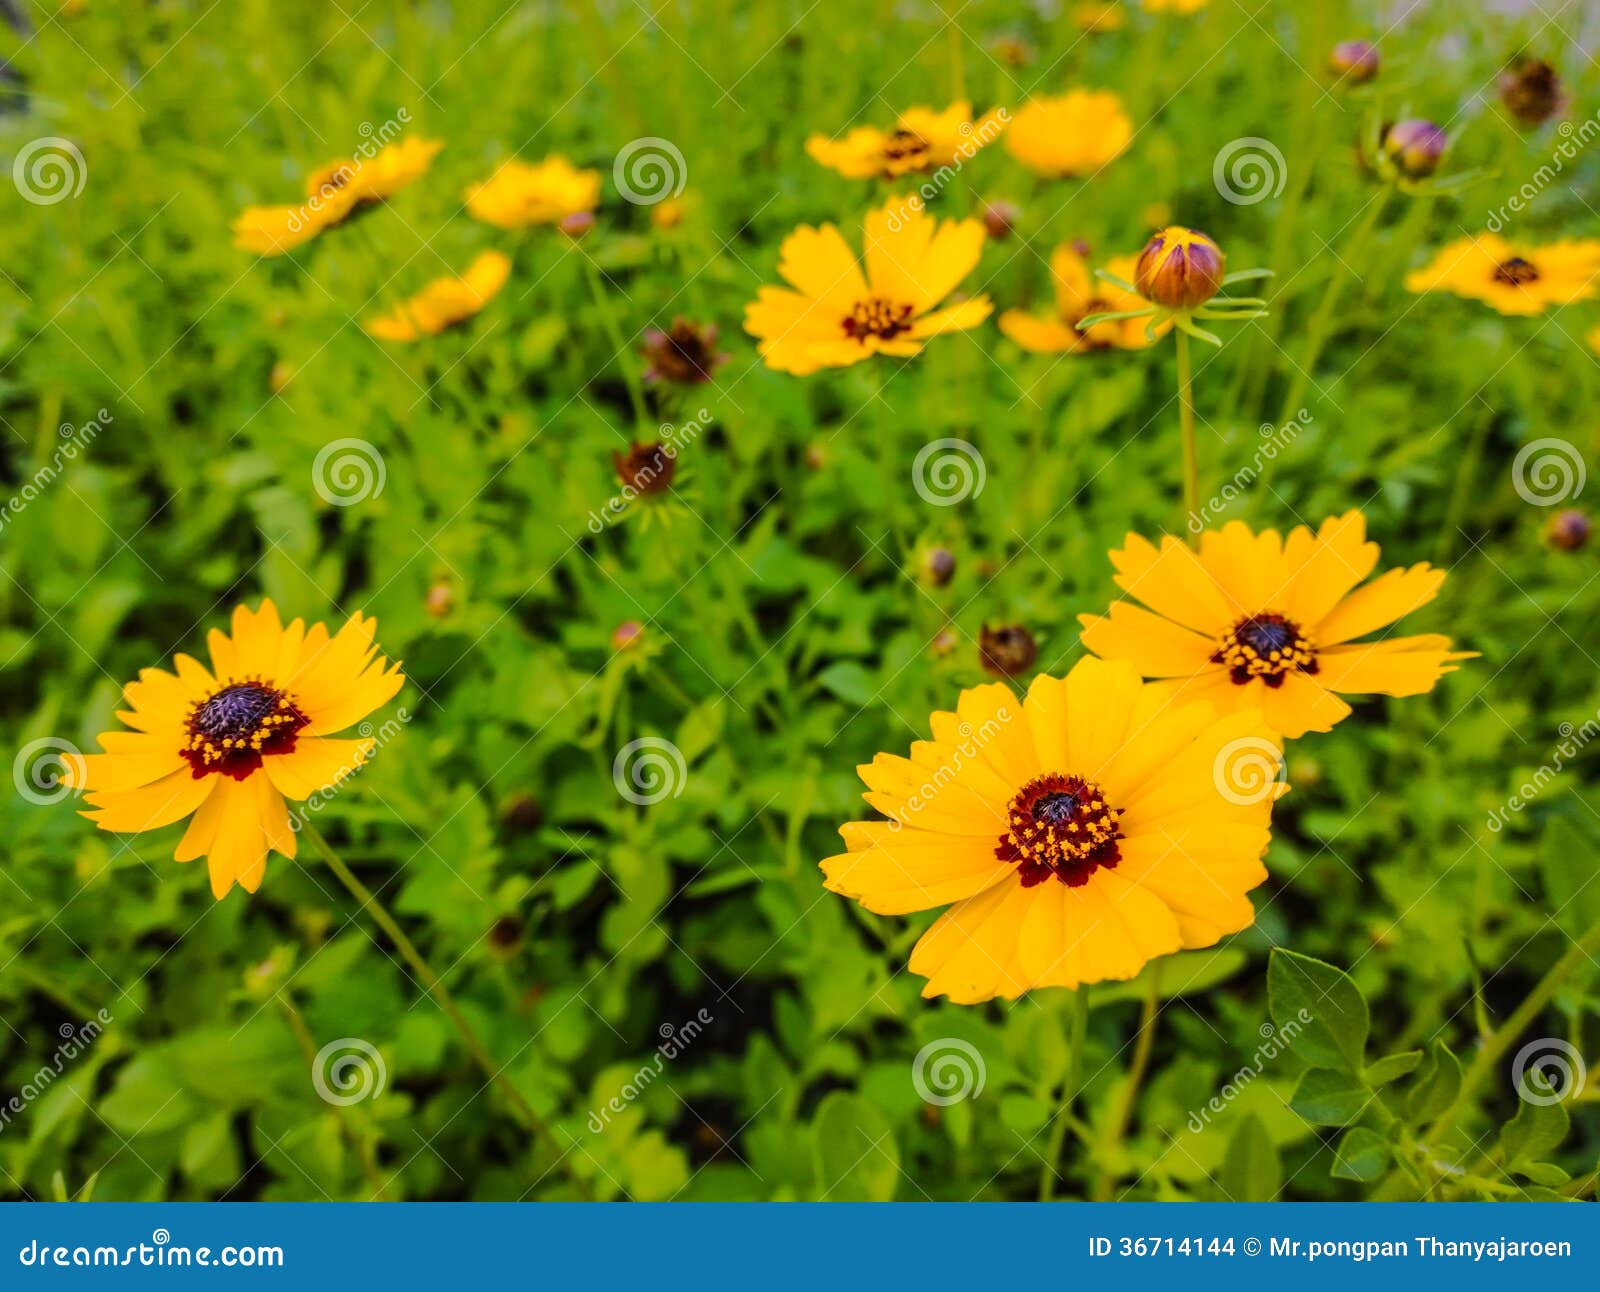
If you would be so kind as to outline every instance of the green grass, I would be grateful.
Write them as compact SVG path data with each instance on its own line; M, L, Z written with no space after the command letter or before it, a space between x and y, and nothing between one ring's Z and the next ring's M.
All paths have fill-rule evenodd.
M1509 1197L1591 1189L1600 1134L1594 1091L1535 1114L1514 1093L1510 1060L1525 1041L1565 1037L1600 1063L1594 960L1578 954L1553 992L1512 1016L1597 916L1595 754L1556 746L1598 713L1596 551L1554 552L1512 478L1521 445L1556 436L1594 465L1598 304L1518 320L1400 285L1428 247L1475 230L1554 154L1554 127L1522 135L1495 108L1494 75L1524 45L1562 68L1577 123L1592 122L1600 78L1579 45L1577 0L1517 19L1425 4L1389 32L1369 4L1214 0L1207 13L1089 37L1025 4L813 4L190 3L90 5L6 38L5 156L44 136L72 140L86 163L81 194L39 206L0 186L0 471L12 499L55 457L61 426L106 425L0 528L0 718L10 750L50 736L89 750L136 671L200 649L236 602L270 594L287 613L331 619L365 608L410 677L379 755L315 819L437 969L509 1081L547 1121L596 1195L653 1199L1137 1197ZM1001 196L1023 207L1016 237L989 245L973 281L1003 308L1047 301L1049 249L1081 236L1103 257L1139 248L1152 202L1220 239L1234 268L1269 265L1272 316L1196 356L1202 499L1248 464L1293 386L1309 323L1333 276L1351 274L1288 450L1220 514L1280 528L1361 506L1389 567L1430 559L1451 570L1440 600L1407 622L1483 653L1424 698L1367 702L1333 733L1295 743L1254 927L1216 952L1166 965L1147 1076L1120 1123L1144 983L1097 990L1074 1068L1070 992L974 1008L922 1001L905 957L929 917L878 918L823 890L816 864L862 807L854 765L926 735L927 715L977 681L980 625L1026 624L1050 673L1079 659L1076 617L1115 595L1106 553L1127 533L1181 530L1173 349L1057 361L1022 354L990 325L935 341L919 359L797 380L764 370L739 322L792 226L834 219L853 241L877 188L833 177L804 156L804 137L953 97L958 80L980 108L1082 83L1118 89L1139 129L1130 152L1089 183L1038 181L997 146L970 163L935 205L954 216ZM439 1007L312 851L271 861L262 891L213 903L201 867L171 861L177 828L131 838L97 833L72 807L0 797L0 1102L52 1075L0 1128L0 1195L116 1199L551 1198L574 1188L473 1064ZM639 434L627 392L636 336L678 314L716 322L733 357L711 386L649 409L649 426L711 415L680 461L672 500L592 535L587 518L616 491L610 456ZM448 141L427 180L282 261L233 251L228 225L243 206L294 199L305 174L404 111L408 130ZM1338 1072L1328 1038L1279 1046L1300 972L1277 946L1341 967L1316 998L1363 996L1372 1019L1366 1058L1435 1047L1418 1070L1317 1125L1287 1105L1308 1064ZM503 158L560 152L607 175L598 229L575 248L550 229L511 236L467 218L459 195ZM1495 172L1456 198L1394 200L1359 258L1340 258L1375 193L1352 156L1364 121L1402 108L1450 127L1449 169ZM492 246L515 258L508 287L474 322L411 348L374 343L358 322ZM615 193L611 158L637 137L668 138L687 159L686 221L665 235ZM1534 239L1591 234L1598 151L1586 143L1511 227ZM342 1037L376 1046L387 1078L382 1095L339 1108L317 1097L306 1054ZM1269 137L1287 160L1285 192L1253 206L1224 202L1212 181L1217 150L1246 136ZM910 485L915 452L943 436L979 447L986 486L959 507L928 507ZM328 507L311 484L317 451L347 436L376 446L386 482L359 506ZM679 795L636 807L612 783L616 752L644 736L672 740L686 762ZM917 1096L914 1056L954 1037L982 1057L983 1092L944 1107ZM1331 43L1378 37L1386 65L1374 91L1334 90L1321 70ZM1497 831L1489 815L1553 760L1566 765ZM104 1033L58 1064L63 1032L103 1014ZM917 576L928 545L956 554L948 587ZM1035 50L1015 69L989 52L1006 35ZM618 653L610 636L624 620L644 623L643 644ZM1077 1072L1076 1122L1056 1116ZM1430 1153L1466 1172L1436 1180ZM1352 1003L1334 1040L1360 1034Z

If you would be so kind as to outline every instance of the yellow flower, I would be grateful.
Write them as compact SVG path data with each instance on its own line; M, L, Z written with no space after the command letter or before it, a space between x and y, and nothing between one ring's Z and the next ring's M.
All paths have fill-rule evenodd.
M597 170L574 168L563 156L555 155L535 165L508 159L489 179L466 190L467 208L472 216L505 229L519 229L539 224L557 224L569 216L595 211L600 201L601 177Z
M510 260L499 251L480 253L461 278L437 278L388 314L372 318L363 323L364 330L378 339L408 343L438 333L446 328L476 315L501 289L510 273Z
M795 290L768 286L746 307L745 330L760 341L758 348L769 368L806 376L824 367L848 366L878 353L906 357L919 353L927 339L942 332L974 328L992 312L989 298L983 295L930 313L977 264L984 242L984 228L978 220L936 222L911 199L891 198L883 208L870 212L864 221L865 273L845 239L831 223L818 228L801 226L785 239L780 252L779 272Z
M1207 6L1208 0L1142 0L1142 6L1145 11L1153 13L1170 13L1184 15L1194 14Z
M1166 679L1175 700L1205 700L1222 710L1259 709L1272 729L1289 738L1326 731L1352 711L1337 693L1407 695L1429 692L1439 677L1473 654L1452 651L1449 637L1438 635L1395 637L1364 643L1356 641L1392 623L1435 598L1446 574L1425 564L1390 571L1363 585L1379 561L1379 546L1366 540L1364 516L1355 510L1325 521L1315 535L1303 525L1281 540L1276 530L1255 534L1238 520L1202 535L1198 554L1170 536L1158 547L1132 533L1112 556L1118 586L1150 609L1125 601L1114 602L1105 618L1080 614L1083 645L1103 658L1127 660L1147 678Z
M908 967L928 980L921 993L967 1004L1034 989L1132 978L1152 959L1184 948L1205 948L1254 922L1248 892L1261 883L1281 750L1258 713L1219 714L1207 704L1172 703L1124 662L1080 660L1065 679L1039 676L1021 703L1003 682L964 691L954 711L932 715L932 740L912 745L909 759L883 754L859 768L869 804L890 820L851 822L840 829L847 850L822 862L826 886L879 914L901 914L950 906L915 945Z
M1593 298L1597 293L1596 279L1600 274L1600 239L1563 240L1541 247L1514 247L1497 235L1486 233L1453 241L1439 250L1430 264L1406 276L1405 287L1415 293L1443 291L1484 302L1503 315L1535 315L1550 307Z
M895 179L907 174L927 172L971 156L998 137L1004 127L1004 113L995 110L974 122L969 101L959 100L941 112L924 106L911 107L899 116L895 130L885 132L873 126L859 126L837 141L816 133L807 140L806 151L816 161L850 179L886 178Z
M1092 34L1101 34L1119 31L1125 26L1125 12L1119 3L1102 3L1097 0L1084 0L1073 7L1072 18L1080 30Z
M312 172L307 181L307 200L297 205L251 207L242 212L233 225L234 246L264 257L274 257L287 253L349 217L358 207L387 199L426 173L443 145L441 141L411 138L382 148L371 157L334 160Z
M999 319L1000 330L1024 349L1037 353L1085 353L1113 348L1138 350L1152 343L1146 334L1149 318L1117 320L1095 324L1086 331L1078 331L1076 323L1088 315L1145 309L1150 302L1107 281L1096 278L1084 258L1069 243L1056 247L1051 260L1057 308L1053 314L1041 315L1009 309ZM1105 268L1123 281L1132 281L1136 259L1131 255L1112 259ZM1171 327L1169 320L1157 328L1158 337Z
M273 602L265 599L255 613L241 605L233 613L231 636L214 629L208 637L211 669L184 653L175 658L176 673L147 668L122 691L130 709L117 714L132 731L114 730L98 737L105 753L69 756L64 780L85 793L92 810L82 813L103 829L119 833L145 832L190 819L174 856L180 862L207 856L212 893L220 900L236 882L252 893L260 886L269 850L293 859L297 847L285 799L303 800L344 780L365 760L375 740L332 738L395 696L406 679L374 646L375 621L358 613L334 636L320 623L307 628L300 618L283 627Z
M1092 174L1128 149L1134 129L1118 95L1109 91L1074 90L1057 97L1042 96L1029 100L1017 111L1006 133L1007 147L1018 160L1038 173L1055 178L1080 177Z

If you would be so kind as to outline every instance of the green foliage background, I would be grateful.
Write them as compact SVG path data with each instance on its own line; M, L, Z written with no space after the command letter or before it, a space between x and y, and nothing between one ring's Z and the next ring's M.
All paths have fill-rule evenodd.
M6 32L5 156L44 135L73 140L88 164L80 196L36 206L0 185L0 469L13 496L53 455L60 428L110 413L108 429L0 532L0 719L8 750L51 735L91 749L128 677L201 644L237 601L271 595L289 615L376 614L385 651L406 661L403 729L316 819L437 967L507 1076L571 1147L566 1162L602 1198L1432 1197L1591 1196L1600 1129L1593 1087L1551 1107L1517 1100L1509 1064L1526 1040L1599 1036L1593 957L1600 798L1586 748L1494 832L1488 818L1598 711L1595 550L1555 552L1511 478L1520 445L1559 436L1594 464L1597 304L1523 320L1400 287L1428 246L1479 228L1563 138L1515 130L1494 102L1494 76L1524 46L1559 64L1584 123L1598 106L1577 0L1516 16L1421 4L1390 29L1387 5L1216 0L1193 20L1129 14L1122 32L1081 36L1066 4L775 3L89 3L75 14L35 4L27 33ZM1171 350L1056 361L1022 354L990 324L898 363L797 380L763 370L738 322L794 224L835 219L852 239L876 188L829 175L803 155L804 136L951 99L958 75L980 108L1079 83L1119 89L1140 129L1131 150L1091 183L1037 181L998 147L979 156L935 204L942 215L1009 197L1024 213L973 279L1003 307L1047 301L1049 248L1082 236L1103 256L1138 249L1152 202L1223 241L1233 268L1270 264L1273 316L1199 358L1203 495L1250 462L1286 391L1329 278L1355 273L1305 401L1309 429L1223 514L1284 527L1360 505L1390 567L1430 559L1451 568L1441 599L1407 623L1483 653L1425 698L1368 702L1332 734L1296 743L1252 931L1164 966L1148 1079L1127 1099L1143 982L1095 990L1072 1120L1068 992L972 1009L922 1001L904 960L929 917L877 918L822 890L815 864L862 808L854 764L908 745L978 672L981 623L1028 625L1051 672L1079 658L1075 616L1112 598L1109 546L1180 526ZM484 1081L436 1005L313 853L271 861L261 893L213 903L201 868L171 862L177 829L121 839L9 790L0 800L0 1098L53 1064L63 1026L113 1021L0 1131L0 1194L124 1199L555 1198L574 1187ZM705 406L714 424L681 459L673 499L595 537L586 520L616 489L609 457L635 433L622 377L639 333L679 314L716 322L733 357L714 384L651 410L672 423ZM448 142L428 179L280 262L231 250L228 224L245 205L295 199L304 175L404 109L412 132ZM562 152L608 176L597 230L575 248L550 229L511 236L466 218L459 194L503 158ZM1374 193L1353 159L1363 120L1407 110L1449 125L1452 168L1497 172L1455 199L1396 201L1357 264L1339 254ZM477 321L413 348L375 344L357 322L491 246L514 256L513 280ZM642 135L671 139L687 160L686 220L663 234L611 184L615 151ZM1596 149L1567 160L1512 228L1534 239L1595 233ZM948 435L981 448L986 488L960 507L928 508L909 485L915 450ZM341 1109L317 1097L306 1052L341 1037L375 1045L388 1076L382 1096ZM1286 191L1254 206L1225 203L1211 179L1218 148L1248 135L1271 138L1286 158ZM359 507L326 507L310 485L317 450L352 435L382 451L385 489ZM615 752L644 735L673 740L689 768L680 795L636 808L613 788ZM911 1077L921 1047L957 1038L982 1056L983 1090L947 1107L920 1099ZM1332 42L1379 38L1386 63L1376 91L1335 90L1321 69ZM947 588L919 578L919 552L943 543L959 563ZM620 353L589 287L594 265L628 346ZM656 1046L702 1013L712 1021L667 1061ZM618 1116L590 1120L630 1080L643 1089ZM616 652L613 629L641 620L643 644ZM1004 36L1034 51L1018 68L994 54ZM1268 1045L1310 1002L1315 1026Z

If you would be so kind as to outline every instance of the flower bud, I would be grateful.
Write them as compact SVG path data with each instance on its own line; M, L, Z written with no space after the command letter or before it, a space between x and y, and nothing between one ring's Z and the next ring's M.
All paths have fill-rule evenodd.
M635 647L640 644L645 630L644 625L637 620L630 619L621 622L615 627L611 636L611 646L614 651L620 651Z
M1210 300L1220 289L1224 275L1224 254L1213 240L1199 231L1173 225L1160 230L1148 243L1139 257L1135 272L1135 285L1140 295L1156 304L1175 311L1190 311Z
M499 816L511 833L527 833L536 829L543 823L543 811L541 806L529 793L517 792L504 802Z
M647 495L663 492L669 488L676 470L676 455L660 442L648 443L633 442L627 454L613 452L613 460L618 478L622 485L638 494Z
M441 619L449 615L455 604L455 597L453 589L447 581L441 579L433 583L428 589L424 603L426 612L434 619Z
M1384 155L1406 178L1417 179L1426 178L1436 171L1446 148L1447 139L1443 131L1431 122L1419 119L1407 119L1390 126L1384 133L1381 146Z
M985 671L1000 677L1014 677L1027 671L1037 659L1038 649L1036 641L1027 629L1019 625L1005 625L992 629L986 623L981 629L979 648L980 662Z
M1570 552L1578 550L1586 544L1590 536L1591 524L1585 513L1577 509L1565 509L1552 517L1547 526L1546 535L1548 542L1557 549Z
M929 643L930 653L937 658L945 658L952 654L959 644L959 639L953 631L947 628L936 633Z
M1366 83L1376 77L1380 68L1380 58L1378 48L1370 42L1362 40L1342 41L1334 46L1329 57L1329 69L1342 81L1352 84Z
M1556 71L1550 64L1538 59L1523 57L1508 67L1499 80L1500 101L1517 121L1528 127L1538 126L1557 114L1563 107L1565 100L1562 83Z
M576 240L585 236L594 228L596 221L595 215L591 212L584 211L571 214L561 220L558 227L561 232L571 239Z
M698 324L681 316L674 319L668 330L652 329L645 333L642 354L648 365L644 378L648 381L665 381L682 385L692 385L710 381L717 368L729 358L728 353L716 351L717 329L714 323Z
M935 547L924 551L920 564L920 571L926 582L935 587L942 587L948 584L953 576L956 568L955 556L947 548Z
M1001 198L985 204L981 218L988 236L995 239L1005 239L1011 235L1021 215L1021 209L1013 203Z

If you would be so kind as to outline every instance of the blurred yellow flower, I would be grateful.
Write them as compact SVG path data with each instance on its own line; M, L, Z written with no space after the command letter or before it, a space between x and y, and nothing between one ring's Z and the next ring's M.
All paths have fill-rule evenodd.
M970 329L987 318L993 306L985 295L931 313L976 266L986 237L978 220L938 221L926 214L914 198L891 198L885 206L869 213L864 224L865 271L835 225L801 226L786 238L780 250L779 274L796 290L768 286L746 307L745 330L761 342L757 348L770 368L798 375L856 363L878 353L906 357L919 353L927 339L942 332Z
M1142 6L1145 11L1153 13L1168 13L1186 15L1195 13L1206 7L1208 0L1142 0Z
M1436 634L1394 637L1363 643L1356 640L1386 627L1435 598L1446 574L1423 563L1391 571L1363 585L1378 563L1379 545L1367 541L1363 515L1355 510L1325 520L1316 534L1302 525L1283 538L1274 530L1256 534L1238 520L1201 535L1198 553L1170 535L1158 547L1132 532L1111 556L1118 586L1144 606L1125 600L1112 603L1107 616L1081 615L1083 645L1102 658L1128 660L1145 678L1164 679L1172 701L1202 700L1222 711L1261 710L1270 728L1291 740L1311 731L1326 732L1352 711L1337 693L1423 694L1470 653L1452 651L1450 638Z
M1139 349L1153 343L1146 333L1149 318L1114 320L1096 324L1081 332L1075 324L1088 315L1146 309L1150 302L1094 275L1088 262L1070 243L1056 247L1051 259L1056 305L1054 313L1042 315L1009 309L999 319L1000 330L1024 349L1037 353L1088 353L1112 348ZM1108 272L1125 281L1133 280L1136 256L1115 257L1105 266ZM1155 330L1158 337L1171 327L1170 321L1165 321Z
M108 731L98 738L105 753L67 756L64 782L86 792L87 817L107 832L138 833L190 820L174 856L180 863L206 856L213 895L220 900L236 882L251 893L260 887L269 850L294 859L297 845L285 799L303 800L346 779L371 753L375 740L331 738L394 697L406 681L397 664L391 666L374 644L375 621L357 612L336 635L319 623L308 628L299 618L283 627L273 601L265 599L254 613L242 604L234 610L231 636L213 628L209 635L210 669L184 653L175 657L175 673L149 667L122 690L129 709L118 714L132 731Z
M1004 682L963 691L954 711L932 714L932 740L912 745L909 759L882 753L859 769L869 804L889 820L850 822L840 829L847 850L821 862L826 887L879 914L898 915L949 906L914 947L908 968L927 979L921 995L965 1003L1016 997L1028 990L1133 978L1150 960L1187 948L1206 948L1255 921L1248 893L1268 877L1260 861L1269 842L1271 805L1283 791L1270 774L1282 751L1258 712L1221 714L1204 703L1174 705L1126 663L1085 658L1063 679L1039 676L1021 702Z
M1487 233L1455 240L1440 249L1428 265L1407 275L1404 286L1413 293L1448 292L1487 304L1503 315L1535 315L1553 306L1594 298L1600 276L1600 239L1567 239L1540 247L1514 247L1495 234Z
M535 165L509 159L487 180L468 189L466 196L468 212L476 218L505 229L519 229L539 224L557 224L569 216L593 212L600 202L601 176L597 170L575 168L563 156L555 155Z
M666 230L674 228L681 224L685 213L685 205L681 198L666 197L650 209L650 218L653 227L659 230Z
M334 160L308 175L306 201L296 205L250 207L240 214L233 226L235 247L266 257L281 256L348 218L357 207L387 199L426 173L443 145L443 141L409 138L380 149L371 156Z
M371 335L382 340L409 342L436 334L477 314L502 288L510 272L510 260L499 251L480 253L461 278L437 278L388 314L368 319L362 326Z
M1133 126L1118 95L1109 91L1072 90L1061 96L1041 96L1028 101L1017 111L1006 133L1007 148L1017 159L1036 172L1054 178L1080 177L1092 174L1125 151L1133 137Z
M1104 34L1121 30L1125 26L1126 14L1120 3L1103 3L1098 0L1084 0L1073 7L1072 14L1073 20L1079 29L1089 34Z
M806 150L814 160L850 179L882 178L895 179L907 174L927 172L971 156L1002 134L1005 117L1002 110L993 111L974 122L969 101L959 100L940 112L922 105L909 108L899 116L895 130L885 131L869 125L857 127L838 140L814 133L807 141Z

